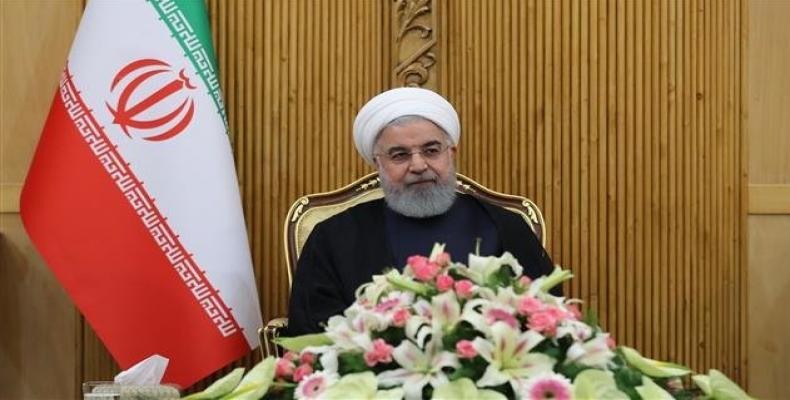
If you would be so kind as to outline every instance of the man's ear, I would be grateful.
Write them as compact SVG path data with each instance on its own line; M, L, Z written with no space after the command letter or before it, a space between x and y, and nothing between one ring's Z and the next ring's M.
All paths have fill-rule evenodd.
M455 146L451 146L449 150L450 150L452 156L455 157L457 154L457 145L453 145Z

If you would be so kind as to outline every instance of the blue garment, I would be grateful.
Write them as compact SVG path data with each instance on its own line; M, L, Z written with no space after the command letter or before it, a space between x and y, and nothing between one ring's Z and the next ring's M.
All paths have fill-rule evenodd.
M495 224L490 216L480 204L469 196L459 196L447 212L438 216L423 218L413 218L402 215L387 207L385 211L385 222L387 237L398 267L402 270L408 257L414 255L429 255L434 243L446 243L445 251L454 256L464 258L457 260L466 263L466 256L471 253L475 253L478 241L480 245L479 254L483 256L493 255L498 256L503 252Z

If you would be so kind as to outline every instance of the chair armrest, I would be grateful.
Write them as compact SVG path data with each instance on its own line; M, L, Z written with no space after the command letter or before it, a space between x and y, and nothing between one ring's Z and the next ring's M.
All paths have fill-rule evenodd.
M265 358L271 356L279 357L282 356L283 352L281 348L275 344L274 340L282 334L288 325L288 318L274 318L268 322L265 326L259 329L259 341L260 339L262 357Z

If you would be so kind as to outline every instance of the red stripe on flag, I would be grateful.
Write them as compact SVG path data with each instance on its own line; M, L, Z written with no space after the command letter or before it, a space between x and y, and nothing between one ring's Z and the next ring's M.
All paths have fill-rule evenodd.
M247 353L250 349L239 326L190 254L186 251L149 196L83 103L66 70L60 92L56 95L25 184L20 203L22 220L32 241L71 297L122 368L127 368L156 352L170 359L164 381L187 386Z

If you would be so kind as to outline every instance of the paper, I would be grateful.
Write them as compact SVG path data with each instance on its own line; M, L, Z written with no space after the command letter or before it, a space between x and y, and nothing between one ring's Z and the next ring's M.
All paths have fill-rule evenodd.
M114 380L116 384L127 385L158 385L161 381L170 360L156 353L115 376Z

